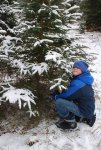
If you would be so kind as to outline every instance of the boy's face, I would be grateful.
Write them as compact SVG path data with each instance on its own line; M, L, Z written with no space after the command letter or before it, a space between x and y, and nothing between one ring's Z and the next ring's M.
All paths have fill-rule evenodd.
M79 68L72 68L72 74L75 76L77 76L83 73L82 72Z

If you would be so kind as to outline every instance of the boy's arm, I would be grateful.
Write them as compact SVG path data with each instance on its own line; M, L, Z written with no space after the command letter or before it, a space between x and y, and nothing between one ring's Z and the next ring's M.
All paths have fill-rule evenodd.
M73 94L74 95L76 95L75 99L76 99L78 95L76 94L75 94L78 90L84 86L85 86L85 83L84 83L79 80L73 80L68 88L69 89L67 89L63 92L60 94L54 96L55 101L56 100L60 98L67 99L69 98L67 97L71 97L71 99L73 95L73 98L74 98ZM79 94L80 94L80 93L79 92Z

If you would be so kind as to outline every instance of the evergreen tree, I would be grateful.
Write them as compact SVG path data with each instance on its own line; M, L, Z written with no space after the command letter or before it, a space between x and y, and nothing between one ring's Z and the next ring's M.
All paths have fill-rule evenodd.
M18 101L20 109L22 107L21 100L24 100L23 107L27 104L29 109L30 115L35 115L36 111L32 112L31 104L33 103L34 111L35 109L35 105L33 92L37 98L37 104L39 107L39 109L47 107L47 103L46 102L49 98L49 89L59 88L60 93L65 87L69 79L70 75L70 69L73 62L74 61L81 58L84 58L85 54L82 49L75 41L76 36L73 36L73 32L71 32L73 29L72 23L75 23L78 15L80 14L75 11L79 8L75 5L74 0L23 0L19 2L22 4L21 13L18 13L15 17L20 16L20 19L18 19L17 24L13 29L17 37L13 37L11 41L12 45L10 47L6 46L6 51L5 55L6 55L9 61L10 67L13 68L14 75L18 76L17 80L13 84L16 88L12 87L12 85L8 83L8 89L4 87L3 93L4 93L2 97L12 102L11 96L9 98L9 93L13 92L15 98L13 102ZM5 48L3 44L3 51ZM23 9L24 6L24 11Z
M101 0L83 0L81 4L81 8L83 12L84 23L87 29L96 29L100 27L101 27Z
M51 0L26 0L28 1L23 1L22 4L25 8L25 29L22 34L18 35L21 37L22 41L21 45L22 45L18 52L18 49L17 51L18 55L16 56L18 57L16 62L15 65L19 67L20 73L25 75L23 79L20 80L20 85L18 82L17 86L22 86L22 84L31 90L38 98L39 105L44 105L45 107L45 99L47 99L48 94L45 94L49 92L49 88L53 89L58 87L60 91L66 87L63 85L67 85L67 82L69 78L70 74L69 70L71 67L72 62L79 58L83 58L85 54L84 53L79 45L75 44L73 44L75 40L71 35L70 31L72 28L71 23L73 23L77 20L75 19L79 14L75 12L78 8L78 6L74 5L74 1L72 0L67 1L63 0L57 0L59 1ZM20 67L19 63L23 64L23 69L21 68ZM52 86L50 87L50 83L52 83Z
M1 102L4 102L9 101L10 103L14 103L18 102L19 108L25 107L27 104L27 106L29 110L30 116L33 115L35 116L36 112L37 113L36 111L32 112L31 104L35 105L36 104L34 100L35 97L34 96L31 91L30 91L27 89L18 89L14 88L15 81L17 80L16 74L15 72L16 68L13 64L12 61L16 61L14 56L14 58L13 59L13 54L17 55L15 51L18 47L15 47L16 44L19 40L20 42L19 37L16 36L17 29L19 28L19 21L18 21L19 15L18 18L15 14L15 9L17 9L16 12L21 14L21 10L18 10L18 7L15 7L19 4L13 2L13 0L1 0L0 3L0 98ZM18 20L16 20L17 18Z

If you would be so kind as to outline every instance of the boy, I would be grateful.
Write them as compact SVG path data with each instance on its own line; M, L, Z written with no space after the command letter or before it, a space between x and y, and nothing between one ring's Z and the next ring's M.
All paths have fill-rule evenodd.
M88 65L85 61L80 60L75 62L72 69L72 73L73 77L71 81L70 86L66 90L61 93L57 95L58 94L53 95L53 98L55 101L56 110L58 114L61 119L56 123L56 126L62 129L75 129L77 126L77 118L81 119L80 120L80 121L84 121L92 127L95 121L95 114L94 116L95 105L94 90L93 92L92 85L94 80L92 76L88 70L87 70L89 66Z

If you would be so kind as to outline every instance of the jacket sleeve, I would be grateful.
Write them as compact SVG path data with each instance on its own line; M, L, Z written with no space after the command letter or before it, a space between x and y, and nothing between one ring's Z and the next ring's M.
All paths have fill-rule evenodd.
M68 97L70 97L71 95L71 98L73 94L74 95L78 90L84 86L85 86L85 83L81 82L83 81L77 80L73 80L68 88L68 89L65 90L65 91L58 95L55 95L55 100L60 99L58 98L68 99Z

